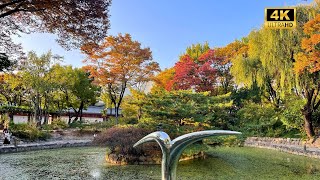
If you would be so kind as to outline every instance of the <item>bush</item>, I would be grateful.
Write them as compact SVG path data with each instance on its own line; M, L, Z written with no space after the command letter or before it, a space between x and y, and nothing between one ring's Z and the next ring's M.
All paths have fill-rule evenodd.
M279 117L280 115L279 111L276 108L269 104L263 104L247 103L247 104L237 112L238 124L239 131L240 131L246 134L244 135L251 136L259 136L278 137L282 135L282 134L286 132L285 127L282 122L281 122Z
M42 131L38 129L35 125L27 124L12 124L10 127L12 134L17 137L21 139L33 141L38 140L45 140L49 138L50 138L50 134L47 132Z
M121 118L120 119L120 123L123 124L133 124L131 125L136 124L138 123L138 119L135 117L123 117Z
M204 140L204 143L209 145L218 146L226 146L230 147L237 146L243 146L244 140L245 142L245 137L240 135L241 136L218 136L209 138Z
M183 151L182 156L191 156L200 152L203 152L208 150L209 149L207 145L202 143L201 141L198 142L190 145Z
M70 124L69 125L70 128L80 128L81 129L85 127L85 123L84 125L83 123L79 121L75 121Z
M50 124L43 125L42 128L46 130L55 130L64 129L68 128L68 126L66 122L60 119L56 119L58 120L55 120Z
M300 99L296 97L289 97L287 101L285 102L282 113L281 114L280 119L287 129L295 129L300 130L304 135L304 129L303 125L304 123L303 116L301 112L301 110L303 107L304 103L305 103L303 99ZM317 117L316 117L312 119L317 119Z
M95 138L94 143L100 145L105 145L110 149L111 153L122 154L126 154L139 155L144 154L148 151L150 151L154 150L153 147L149 148L145 148L146 145L143 145L133 149L133 145L142 138L151 132L151 131L145 129L139 128L129 127L125 128L121 127L113 127L102 132ZM155 147L155 150L159 148ZM150 146L150 144L146 144L148 145ZM143 151L142 149L143 146Z
M56 130L57 129L64 129L68 127L68 124L64 121L60 119L56 119L58 120L54 120L51 124L52 128Z
M8 114L0 114L0 125L2 125L4 127L8 127L8 126L10 122L10 118L9 120Z

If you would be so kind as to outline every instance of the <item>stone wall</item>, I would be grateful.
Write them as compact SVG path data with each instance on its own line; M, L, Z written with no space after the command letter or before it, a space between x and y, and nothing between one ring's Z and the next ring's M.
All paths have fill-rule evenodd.
M244 146L261 148L272 149L276 150L293 154L306 156L316 158L320 158L320 150L318 141L312 143L296 138L279 138L259 137L248 137L245 142Z
M36 150L53 149L67 147L78 147L91 146L92 142L91 140L71 140L69 141L53 141L49 142L33 143L20 144L16 146L12 145L4 145L0 146L0 154L8 153L21 152Z

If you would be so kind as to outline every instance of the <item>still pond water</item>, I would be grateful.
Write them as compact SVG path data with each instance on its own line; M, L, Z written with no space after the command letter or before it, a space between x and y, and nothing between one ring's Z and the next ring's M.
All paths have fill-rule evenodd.
M160 171L160 165L140 165L116 166L105 163L104 160L106 149L97 147L70 148L37 151L9 154L0 155L0 180L13 180L20 179L24 180L45 179L87 179L126 180L157 180L161 179ZM299 180L304 179L308 180L315 179L320 179L320 160L283 153L271 150L244 147L240 148L232 148L223 147L219 148L213 148L208 151L210 156L208 158L179 163L177 175L179 179L187 180L240 179L295 179Z

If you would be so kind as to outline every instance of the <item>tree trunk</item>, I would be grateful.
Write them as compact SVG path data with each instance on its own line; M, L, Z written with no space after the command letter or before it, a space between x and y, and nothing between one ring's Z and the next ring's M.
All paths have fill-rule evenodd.
M77 112L75 108L73 108L75 113L75 119L72 121L75 122L79 119L79 115L80 117L80 122L81 120L81 114L84 107L84 103L82 100L79 108Z
M34 111L34 116L35 122L37 125L37 126L41 124L41 116L40 107L41 109L40 105L41 107L40 100L40 94L38 93L37 92L34 103L35 108Z
M315 134L312 123L312 111L310 110L303 110L303 113L302 111L304 118L304 127L307 135L309 139L312 139L313 138Z
M138 115L137 116L138 120L140 120L142 116L142 107L139 107L138 111Z
M31 112L29 110L28 115L27 119L29 120L27 120L29 124L31 120Z
M82 122L83 110L82 108L80 111L80 122Z
M118 112L119 114L119 106L115 105L115 114L116 120L115 124L117 125L119 121L119 119L118 114L119 116Z
M82 100L79 108L77 117L79 117L80 114L80 123L82 120L82 111L84 107L84 103Z
M70 111L70 109L68 113L69 121L68 119L68 124L71 124L72 117Z

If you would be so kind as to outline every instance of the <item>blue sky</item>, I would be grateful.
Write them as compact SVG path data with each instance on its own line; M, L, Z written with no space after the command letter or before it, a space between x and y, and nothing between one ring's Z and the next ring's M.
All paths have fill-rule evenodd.
M303 0L233 0L229 1L207 0L119 0L113 0L110 10L111 18L111 28L108 33L114 35L121 33L127 33L131 34L134 40L138 40L145 47L150 47L153 53L153 57L160 65L161 69L172 67L188 46L197 43L203 43L207 41L211 47L218 47L226 45L235 40L247 35L253 29L258 29L264 22L264 7L274 7L295 5L307 2ZM84 56L77 50L67 51L60 47L55 41L55 35L35 33L37 34L23 35L15 40L21 43L26 51L33 50L40 54L46 52L51 49L53 53L64 56L66 64L70 64L77 67L81 67Z

